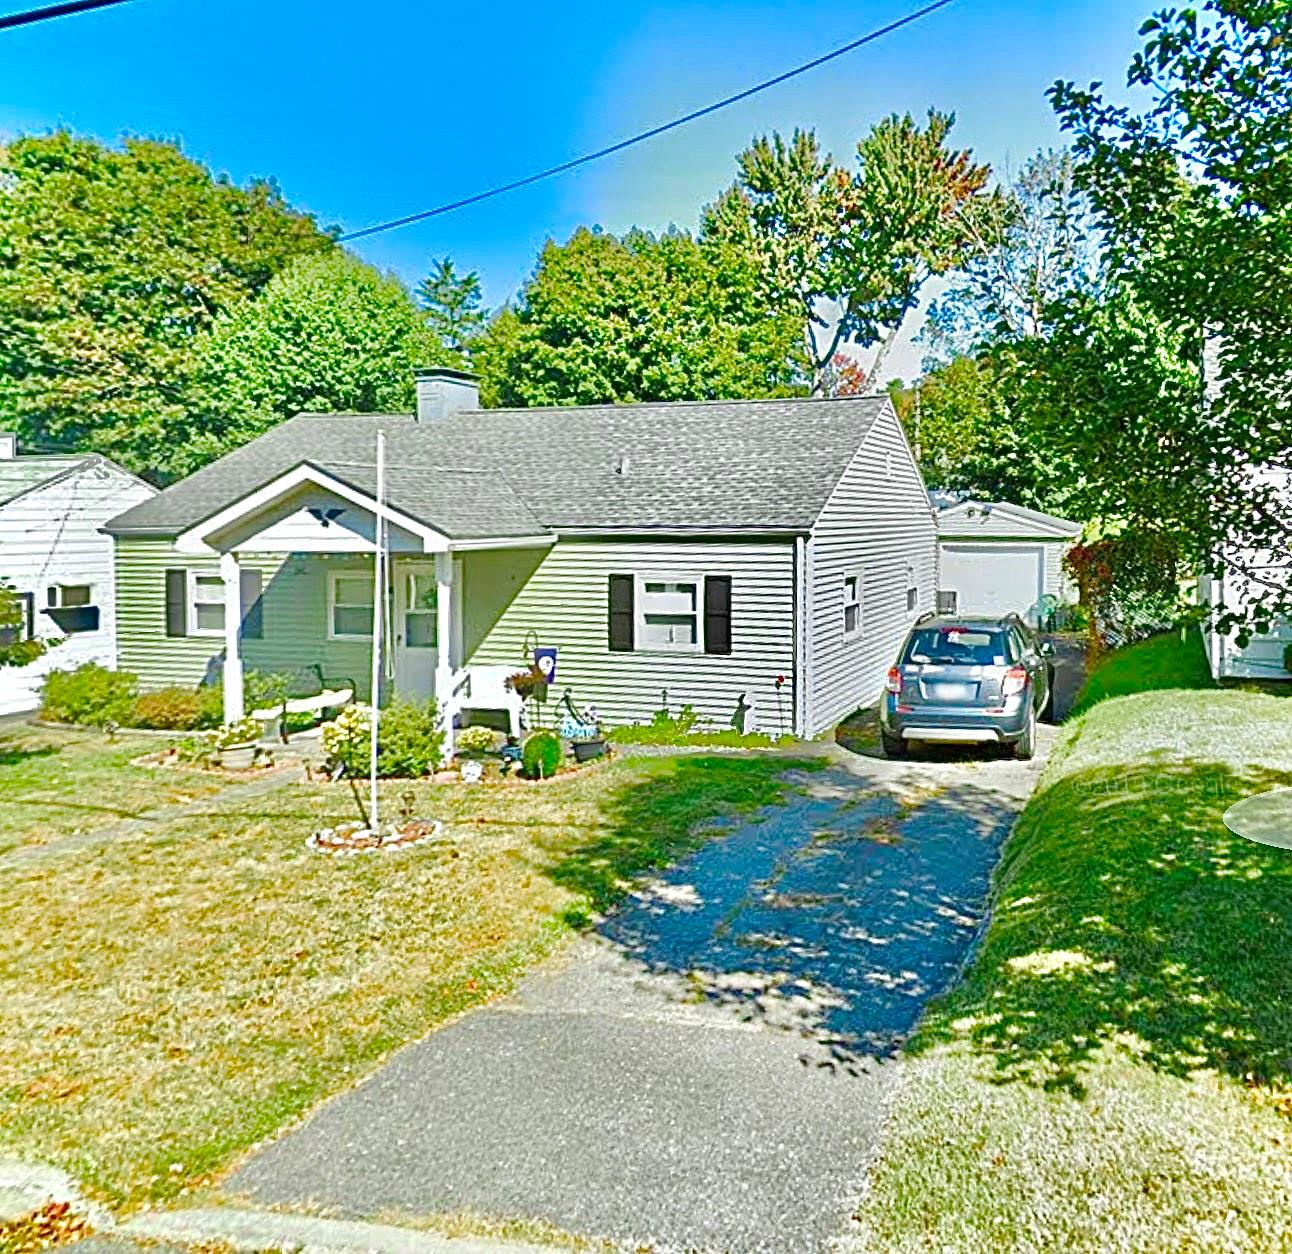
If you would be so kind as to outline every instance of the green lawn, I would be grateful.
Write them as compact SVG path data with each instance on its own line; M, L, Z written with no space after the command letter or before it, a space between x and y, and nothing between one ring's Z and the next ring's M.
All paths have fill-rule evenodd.
M861 1248L891 1250L1286 1250L1292 1247L1292 854L1232 836L1220 817L1239 798L1292 782L1292 712L1287 701L1249 692L1171 690L1102 701L1070 725L1005 849L990 929L962 984L932 1007L911 1047L911 1075L861 1217ZM1169 643L1162 639L1126 651L1100 682L1123 673L1130 654L1163 658Z
M59 837L99 829L165 804L204 797L228 785L225 779L189 771L131 766L131 761L166 744L160 738L123 734L110 744L102 733L17 725L0 729L0 854L20 845L46 843Z
M1080 713L1108 697L1124 696L1139 692L1172 689L1207 689L1216 687L1209 670L1201 634L1196 628L1190 628L1183 635L1178 631L1170 631L1105 654L1088 677L1078 696L1073 713Z
M707 838L695 829L702 819L772 803L788 786L784 758L690 756L615 761L540 784L481 786L392 783L388 799L413 791L418 814L444 818L451 845L333 859L305 850L304 838L315 826L353 814L353 800L345 784L293 784L149 835L53 855L39 867L0 870L0 1154L49 1160L70 1170L101 1198L122 1207L171 1197L216 1175L246 1148L365 1074L391 1051L509 987L520 972L626 890L628 877Z

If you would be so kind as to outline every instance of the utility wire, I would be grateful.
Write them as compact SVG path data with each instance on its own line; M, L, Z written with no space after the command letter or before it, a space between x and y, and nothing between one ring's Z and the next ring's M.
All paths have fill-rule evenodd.
M438 216L524 187L614 154L716 112L810 71L917 21L951 4L955 0L936 0L929 4L827 53L730 96L603 148L515 180L445 204L340 235L338 242L348 242Z
M127 2L127 0L66 0L66 2L51 5L36 9L9 15L0 15L0 30L17 27Z

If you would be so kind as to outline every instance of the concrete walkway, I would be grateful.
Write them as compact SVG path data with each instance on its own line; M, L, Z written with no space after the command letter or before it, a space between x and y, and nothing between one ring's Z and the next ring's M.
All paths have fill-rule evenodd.
M326 1105L302 1126L246 1162L227 1187L259 1204L317 1204L353 1218L459 1210L544 1220L570 1232L668 1249L819 1250L847 1224L901 1072L892 1056L927 1001L951 981L972 944L1001 842L1041 768L992 756L938 753L929 760L896 763L838 751L829 770L803 778L803 794L704 846L644 889L560 964L537 973L511 998L462 1020L398 1054L367 1083Z

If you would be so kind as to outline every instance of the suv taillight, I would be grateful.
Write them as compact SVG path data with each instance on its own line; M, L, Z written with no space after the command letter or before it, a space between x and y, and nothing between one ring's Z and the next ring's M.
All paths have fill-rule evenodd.
M1002 696L1008 697L1024 690L1028 677L1025 668L1021 666L1014 666L1005 673L1002 682Z
M888 670L885 687L888 692L894 694L900 694L903 680L902 672L899 667L894 666Z

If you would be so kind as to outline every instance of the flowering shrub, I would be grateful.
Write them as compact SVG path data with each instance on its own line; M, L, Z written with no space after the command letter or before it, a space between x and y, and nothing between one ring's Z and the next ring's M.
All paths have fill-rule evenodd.
M459 751L466 753L485 753L491 751L494 747L495 734L490 728L482 726L469 726L458 732L456 738L456 745Z
M419 703L396 701L381 713L378 736L378 774L384 777L418 777L434 771L443 761L444 734L439 724L437 708L433 701ZM343 709L336 719L323 725L320 742L331 766L343 768L345 775L356 777L366 774L370 765L372 710L368 705L354 704Z
M356 703L345 707L335 719L323 725L320 733L322 749L331 765L342 767L348 776L361 776L369 767L371 739L371 709L367 705Z

